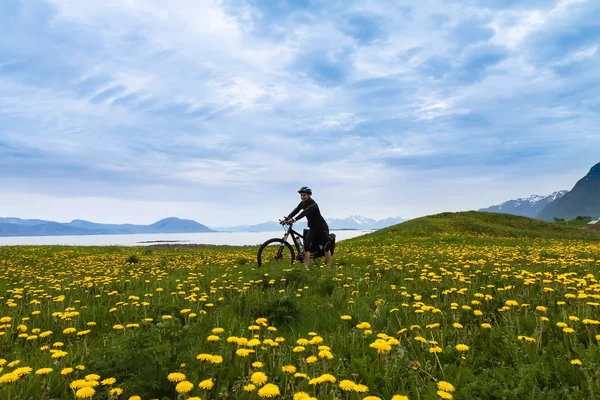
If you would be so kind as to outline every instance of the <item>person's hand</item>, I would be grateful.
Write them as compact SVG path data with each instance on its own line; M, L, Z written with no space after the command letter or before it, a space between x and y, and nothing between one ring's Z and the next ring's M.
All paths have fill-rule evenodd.
M296 221L295 220L294 218L288 218L286 222L289 224L291 224Z

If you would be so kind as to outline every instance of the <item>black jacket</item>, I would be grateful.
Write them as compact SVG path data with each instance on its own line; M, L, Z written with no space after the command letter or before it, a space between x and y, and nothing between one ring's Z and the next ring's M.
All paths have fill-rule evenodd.
M305 201L301 201L299 205L288 215L288 218L292 218L300 209L304 210L294 219L298 220L306 216L309 228L318 229L322 229L329 230L328 226L325 220L322 216L320 212L319 208L316 202L311 198L310 198Z

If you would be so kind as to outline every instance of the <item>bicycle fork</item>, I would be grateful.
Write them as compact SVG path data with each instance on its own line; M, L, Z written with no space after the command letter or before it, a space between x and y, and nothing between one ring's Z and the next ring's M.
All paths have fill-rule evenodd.
M285 247L285 244L289 235L287 232L284 234L283 241L279 247L278 251L275 257L278 260L282 258L283 251Z

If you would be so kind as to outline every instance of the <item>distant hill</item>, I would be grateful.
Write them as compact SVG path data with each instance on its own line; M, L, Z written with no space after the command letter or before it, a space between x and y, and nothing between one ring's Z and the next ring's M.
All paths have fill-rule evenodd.
M408 238L442 236L450 234L469 236L484 235L492 237L520 237L543 238L571 238L576 239L587 238L600 240L600 233L564 226L558 224L525 217L506 214L474 211L467 212L444 213L418 218L350 240L370 240L380 237L390 237L399 236Z
M563 197L569 191L565 190L561 190L545 196L533 195L526 198L520 198L506 201L500 204L480 209L477 211L503 213L528 217L532 218L536 218L540 211L550 203Z
M551 220L556 217L558 218L571 219L581 216L590 216L594 218L600 217L600 162L590 169L587 175L586 175L576 183L572 190L562 197L554 202L550 203L538 213L537 218L544 220Z
M68 223L62 223L50 221L38 220L25 220L17 218L0 218L0 236L51 236L74 235L115 234L139 234L143 233L147 234L158 233L191 233L212 232L213 230L195 221L170 217L149 225L117 224L103 224L82 220L74 220Z
M195 221L187 219L181 219L173 217L169 217L171 218L166 218L148 226L146 233L154 232L159 233L185 233L208 232L212 231L210 228Z
M399 217L394 217L378 220L357 215L354 215L349 217L340 219L326 219L330 230L337 229L341 230L346 229L355 229L362 230L379 229L393 225L405 221ZM210 227L217 231L242 232L260 232L281 230L281 226L276 221L270 221L259 224L251 225L245 225L225 227ZM304 218L296 223L294 226L295 229L302 229L306 228L306 219Z

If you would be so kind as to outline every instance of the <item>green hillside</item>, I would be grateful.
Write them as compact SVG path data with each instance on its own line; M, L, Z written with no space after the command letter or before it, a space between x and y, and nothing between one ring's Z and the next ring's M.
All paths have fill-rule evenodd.
M366 236L372 238L391 234L395 236L408 237L450 236L475 236L508 237L514 238L523 237L539 238L543 237L552 238L578 239L583 238L596 239L600 240L600 234L582 229L543 221L535 219L507 214L472 211L455 213L447 212L423 217L407 221L378 231Z

